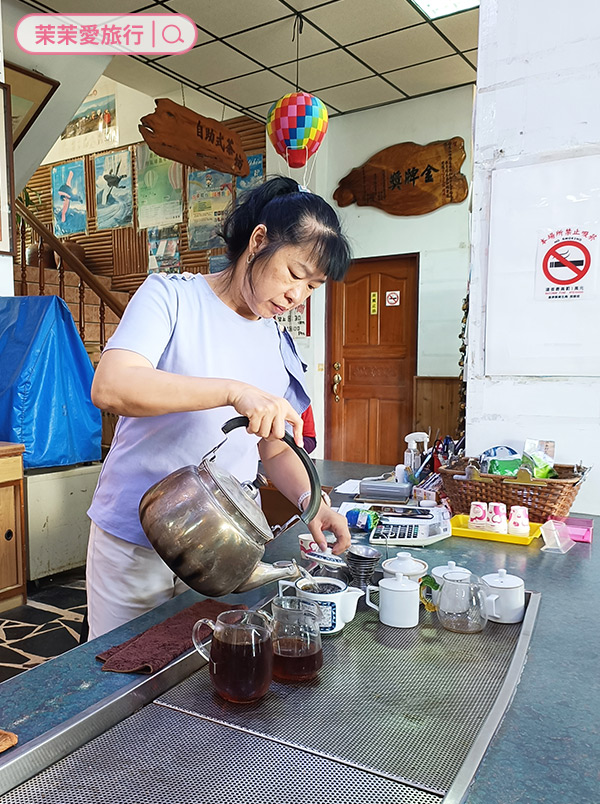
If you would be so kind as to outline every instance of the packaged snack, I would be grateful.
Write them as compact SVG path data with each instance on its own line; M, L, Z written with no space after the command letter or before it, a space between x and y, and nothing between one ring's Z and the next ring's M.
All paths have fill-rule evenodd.
M348 510L345 515L347 519L349 526L368 532L375 528L379 521L379 516L377 512L371 509L361 509L357 508Z
M559 477L554 467L555 442L541 440L527 439L525 442L522 461L522 466L530 470L532 477L543 479Z

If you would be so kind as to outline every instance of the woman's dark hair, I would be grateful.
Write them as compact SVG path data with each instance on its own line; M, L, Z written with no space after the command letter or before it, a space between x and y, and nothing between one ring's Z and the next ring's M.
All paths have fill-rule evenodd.
M351 257L349 244L341 229L339 220L335 211L323 198L308 191L301 190L294 179L281 176L276 176L258 187L244 194L240 202L228 215L224 222L221 234L226 243L228 260L234 266L248 246L251 234L257 225L264 224L267 231L267 243L255 260L266 260L282 247L289 246L305 247L314 263L325 275L334 280L342 280L348 269Z

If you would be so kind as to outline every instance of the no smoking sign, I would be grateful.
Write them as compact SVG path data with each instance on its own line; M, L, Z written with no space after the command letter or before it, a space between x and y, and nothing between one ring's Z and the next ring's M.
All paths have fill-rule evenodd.
M598 259L598 234L584 227L571 227L539 232L535 276L535 297L540 300L559 301L589 300L595 297Z
M591 253L584 243L573 240L564 240L554 244L546 253L543 259L542 266L543 273L547 280L555 285L564 286L574 285L581 281L588 272L591 265Z

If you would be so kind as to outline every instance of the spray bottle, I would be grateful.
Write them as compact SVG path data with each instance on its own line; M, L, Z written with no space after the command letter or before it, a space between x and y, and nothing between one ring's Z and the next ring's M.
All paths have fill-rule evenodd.
M427 446L429 437L427 433L418 431L408 434L405 438L407 445L404 455L404 463L407 469L411 470L413 474L417 472L421 464L421 455L427 451ZM422 453L418 450L417 443L423 443L423 449Z

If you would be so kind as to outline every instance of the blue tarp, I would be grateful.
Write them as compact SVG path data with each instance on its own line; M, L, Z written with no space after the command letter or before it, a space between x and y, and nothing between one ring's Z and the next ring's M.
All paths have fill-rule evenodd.
M101 460L101 412L91 403L90 392L93 375L93 368L66 303L57 296L0 298L0 440L25 444L24 468L52 467Z

